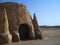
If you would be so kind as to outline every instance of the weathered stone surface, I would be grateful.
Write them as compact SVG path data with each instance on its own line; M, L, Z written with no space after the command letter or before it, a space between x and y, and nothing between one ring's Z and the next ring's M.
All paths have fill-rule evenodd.
M36 39L42 39L42 35L40 30L38 24L35 14L34 12L34 15L33 22L34 26L35 36Z
M30 14L26 6L22 4L18 4L18 3L11 3L12 2L0 3L0 32L2 35L5 35L5 33L7 33L7 35L5 36L5 38L4 38L5 40L4 41L6 42L5 40L6 40L5 38L9 39L7 41L11 42L12 40L13 42L17 42L21 40L35 39L35 34L37 34L40 33L40 31L39 32L37 31L37 33L35 33L35 31L34 31L35 29L34 28L37 27L38 25L35 24L35 18L34 21L32 22L32 18L31 18ZM7 17L7 19L3 17ZM37 25L34 27L34 25ZM38 35L39 37L40 35ZM33 23L34 22L34 24ZM0 36L1 37L1 35ZM8 36L6 37L6 36ZM3 41L1 40L1 41ZM8 24L9 24L9 25ZM7 33L8 32L8 33ZM3 33L3 34L2 33ZM1 38L0 38L1 39ZM10 41L9 40L10 40Z
M29 29L29 35L30 39L34 39L35 38L34 29L32 22L31 17L28 10L27 9L25 5L21 4L20 3L19 10L20 14L19 19L20 17L20 25L24 24L28 25Z
M12 36L9 31L9 25L7 16L6 11L5 9L1 9L0 11L1 13L0 14L1 14L0 17L0 43L11 43L12 39ZM3 12L1 12L1 11L2 11Z

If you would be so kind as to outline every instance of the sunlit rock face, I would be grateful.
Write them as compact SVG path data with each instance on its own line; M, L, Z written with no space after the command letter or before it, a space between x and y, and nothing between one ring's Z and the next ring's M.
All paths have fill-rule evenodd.
M29 40L29 39L35 39L36 36L35 36L35 31L34 30L35 27L34 27L33 21L32 21L32 18L31 18L30 14L26 6L22 4L18 4L19 3L5 2L5 3L0 3L0 43L1 41L3 42L3 41L5 41L6 43L8 43L13 41L13 42L19 42L20 40ZM4 34L5 38L3 37L5 40L1 40L2 38L1 38L1 35L3 35ZM6 38L7 38L7 42L6 42ZM5 33L7 34L5 35ZM5 17L7 17L5 18ZM6 37L6 36L8 36ZM10 41L8 42L8 41ZM38 26L38 25L37 25ZM40 35L39 35L40 36Z
M34 14L33 23L34 27L35 37L35 39L42 39L42 34L40 29L39 28L38 24L35 13Z
M7 16L6 11L6 9L1 9L0 12L0 43L11 43L12 39L12 36L9 31L9 25Z

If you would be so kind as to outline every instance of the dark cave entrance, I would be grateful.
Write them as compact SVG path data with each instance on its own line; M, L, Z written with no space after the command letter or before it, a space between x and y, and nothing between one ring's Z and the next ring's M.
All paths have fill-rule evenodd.
M20 40L28 40L29 38L29 26L26 24L21 24L19 27L19 32Z

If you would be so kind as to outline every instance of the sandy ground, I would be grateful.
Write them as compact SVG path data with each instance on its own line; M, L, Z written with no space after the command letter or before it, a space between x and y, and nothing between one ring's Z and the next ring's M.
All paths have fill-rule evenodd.
M60 45L60 30L59 29L57 30L58 29L54 30L51 29L49 30L50 29L46 30L48 29L44 29L41 31L43 36L43 40L35 40L23 41L18 42L10 44L3 44L6 45ZM0 43L0 45L1 45L1 44Z

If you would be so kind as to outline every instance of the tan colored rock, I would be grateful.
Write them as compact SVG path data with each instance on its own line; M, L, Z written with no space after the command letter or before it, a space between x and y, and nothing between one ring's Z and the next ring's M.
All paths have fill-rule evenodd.
M20 21L20 25L27 25L29 29L28 28L29 32L29 37L30 39L34 39L35 38L34 29L31 18L30 14L25 5L21 4L20 3L19 9L20 17L19 15Z
M12 36L9 31L9 27L8 20L7 16L6 11L5 9L2 9L2 13L1 13L0 14L1 14L3 15L0 15L1 16L0 21L1 28L0 29L0 43L11 43L12 41ZM2 24L2 25L1 26L1 24ZM0 11L1 12L1 10Z
M6 32L8 34L6 35L8 39L7 38L7 41L10 40L9 42L11 42L11 40L14 42L19 42L20 40L24 40L35 39L36 35L34 34L36 34L34 30L35 29L34 25L36 25L32 23L34 22L35 24L35 21L32 21L32 18L26 6L22 4L15 3L9 2L5 2L7 3L0 3L0 33L4 33L2 35L5 35ZM6 36L4 39L6 40ZM38 26L37 24L36 26ZM6 42L5 40L4 42ZM3 14L3 12L4 12L4 13ZM5 17L7 18L4 18ZM35 19L34 18L34 20L35 20ZM9 25L8 26L8 24L9 24ZM39 33L39 32L38 31L38 33ZM1 37L1 34L0 36ZM10 38L8 38L8 37L9 37Z
M34 15L33 22L34 26L35 36L36 39L42 39L42 34L39 28L38 23L36 17L34 12Z

